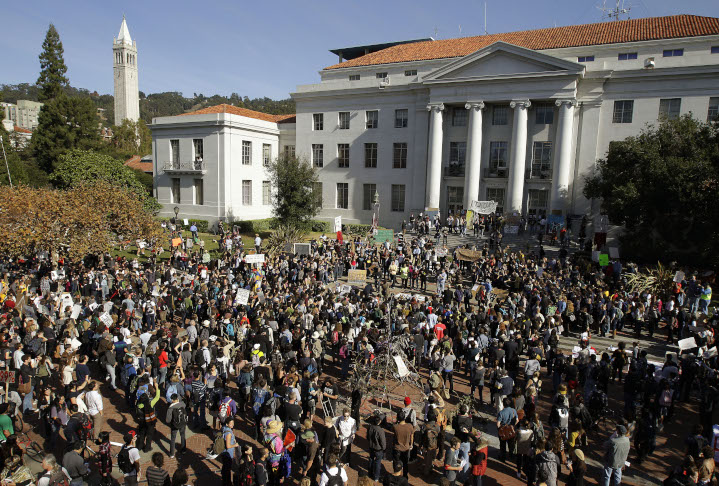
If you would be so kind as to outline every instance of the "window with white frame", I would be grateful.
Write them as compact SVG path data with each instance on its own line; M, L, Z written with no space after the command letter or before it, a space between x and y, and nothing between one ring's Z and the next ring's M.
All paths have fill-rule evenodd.
M196 205L204 205L204 201L203 180L201 179L193 179L193 203Z
M359 74L355 74L353 75L349 75L349 81L359 81L361 77L361 75Z
M312 161L314 166L319 168L323 167L323 144L312 144Z
M632 123L633 115L633 100L616 100L614 103L613 119L613 123Z
M538 104L535 109L535 124L540 125L553 123L554 109L554 105L545 103L543 104Z
M242 141L242 165L252 165L252 141Z
M337 144L338 162L338 167L343 168L348 168L350 163L350 144L344 143L340 143L342 144Z
M395 128L406 128L408 125L408 109L395 109Z
M492 125L508 125L508 118L509 106L505 105L494 105L492 109Z
M391 211L396 212L404 212L405 208L405 185L401 184L393 184L391 188Z
M468 110L463 107L456 107L452 109L452 126L467 126Z
M295 156L295 145L285 145L284 148L284 154L285 158L294 158Z
M489 169L490 175L501 177L506 177L507 173L508 146L508 142L504 141L492 141L490 144L490 150Z
M503 213L504 200L505 196L505 188L491 187L486 188L486 200L493 201L497 203L497 207L496 211L501 214Z
M674 119L678 118L680 114L681 104L681 98L672 98L670 99L660 99L659 114L659 118Z
M378 127L378 111L376 110L368 110L370 111L366 111L366 128L369 129L377 129Z
M393 168L398 169L405 169L407 165L407 143L393 143Z
M181 182L180 178L172 178L171 191L171 204L181 204Z
M711 97L709 100L708 113L707 117L707 121L711 122L715 121L719 121L719 97Z
M579 56L578 58L578 62L582 63L589 62L593 62L595 59L594 55L589 55L587 56Z
M618 60L620 61L631 60L635 60L639 57L638 56L637 52L631 52L627 53L619 53L618 56Z
M376 79L385 79L388 77L388 73L386 72L379 72L377 73L376 74Z
M547 212L549 191L542 189L528 189L528 196L527 211L528 215L541 216L546 216Z
M377 168L377 143L364 143L365 151L365 168Z
M179 169L180 161L180 156L179 139L171 139L170 142L170 159L172 163L173 168Z
M404 75L407 77L415 76L417 75L417 71L416 69L413 69L409 70L405 70Z
M374 196L377 191L377 186L373 183L369 183L367 184L363 184L363 210L372 210L374 203Z
M262 204L265 205L270 205L271 203L271 185L270 181L263 181L262 184Z
M336 209L348 209L348 202L349 198L348 187L348 183L336 183Z
M242 180L242 204L246 206L252 205L252 180Z
M530 177L532 178L547 179L551 177L551 166L552 146L552 142L547 141L545 142L533 142L533 157L531 167L531 172Z
M682 49L666 49L668 50L663 50L663 57L679 57L683 56L684 50Z
M350 127L350 112L339 112L338 116L339 118L338 123L339 125L339 129L343 130L351 128Z
M270 165L271 159L271 145L269 144L263 144L263 166L266 167Z
M464 169L466 158L466 142L460 142L450 142L449 155L449 166L447 172L447 176L462 176L464 173Z
M203 143L203 139L193 139L194 160L197 160L198 158L203 159L204 157Z
M322 131L323 129L323 119L324 121L323 113L316 113L314 114L313 115L313 130L316 131Z

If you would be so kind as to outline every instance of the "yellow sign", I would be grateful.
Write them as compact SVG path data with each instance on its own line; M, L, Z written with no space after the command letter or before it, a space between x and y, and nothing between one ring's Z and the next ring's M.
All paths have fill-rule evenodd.
M172 246L175 247L180 246L182 243L182 239L180 238L176 238L172 239Z
M367 270L348 270L348 285L364 286L366 284Z

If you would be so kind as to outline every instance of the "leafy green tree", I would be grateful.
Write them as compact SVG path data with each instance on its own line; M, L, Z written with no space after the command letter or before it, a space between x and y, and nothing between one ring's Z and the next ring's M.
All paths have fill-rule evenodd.
M95 106L89 98L70 98L62 92L60 95L46 103L41 110L38 119L38 126L33 135L33 150L38 163L42 169L49 173L53 172L56 163L61 155L74 148L86 149L91 148L99 142L98 124Z
M52 181L58 188L69 188L97 181L105 181L113 185L131 190L137 197L141 199L146 210L153 212L158 212L160 206L147 190L146 186L138 179L136 171L124 165L122 161L115 159L110 156L90 150L74 149L60 156L57 166L51 176Z
M145 122L141 120L134 122L125 118L121 126L117 126L113 127L113 136L112 143L120 150L129 155L145 155L152 152L152 140L151 133Z
M37 83L41 90L39 94L40 100L44 102L55 98L62 92L64 87L68 85L68 79L65 75L67 71L63 56L64 52L63 46L58 32L53 24L50 24L43 45L43 50L39 57L41 69Z
M294 157L287 157L283 155L271 162L267 168L273 190L272 197L273 214L280 224L303 229L318 212L320 207L313 191L318 178L317 172L309 161Z
M719 262L719 196L719 125L701 122L688 116L674 120L664 120L657 126L651 126L642 131L640 135L611 143L606 158L598 161L595 173L586 179L585 197L601 199L601 206L611 223L625 226L622 238L623 253L647 261L678 261L702 266Z

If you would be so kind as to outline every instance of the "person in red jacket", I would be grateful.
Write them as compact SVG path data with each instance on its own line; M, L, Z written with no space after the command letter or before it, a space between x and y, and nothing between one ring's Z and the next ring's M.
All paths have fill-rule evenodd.
M472 486L482 486L482 481L487 469L488 447L488 441L483 436L476 444L475 448L470 457L472 481Z

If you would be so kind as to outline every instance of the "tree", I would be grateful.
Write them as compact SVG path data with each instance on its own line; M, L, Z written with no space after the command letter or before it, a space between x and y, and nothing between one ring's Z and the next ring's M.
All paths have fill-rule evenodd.
M310 220L318 213L320 206L314 192L315 187L318 177L317 173L311 163L296 157L287 157L283 155L271 162L267 168L267 172L270 178L273 189L272 198L273 214L280 224L301 228L306 227Z
M143 239L153 246L162 241L165 235L159 223L144 208L132 191L115 187L104 181L98 181L91 184L82 184L67 190L47 189L35 189L25 186L0 191L0 230L6 236L0 240L0 254L7 257L30 256L39 251L57 252L73 259L81 259L88 255L100 255L112 249L120 241Z
M75 148L90 148L99 142L99 133L96 109L92 101L88 98L70 98L62 92L54 99L46 103L41 110L38 120L38 126L33 135L32 141L34 153L41 168L49 173L53 171L59 157L68 151Z
M89 150L74 149L60 156L57 166L51 176L52 182L59 188L70 188L96 181L104 181L114 187L129 190L141 202L147 212L154 214L159 210L160 206L147 190L144 184L139 180L135 171L127 166L121 161L106 155Z
M719 125L696 121L688 115L675 120L664 120L657 126L651 126L642 131L640 135L611 143L606 158L598 161L595 173L586 179L584 193L587 198L602 198L601 207L613 224L624 225L625 229L622 239L624 253L646 260L676 260L692 264L705 265L719 262L719 230L715 222L719 220Z
M112 141L115 146L122 151L130 155L137 155L135 154L145 155L152 152L152 138L151 133L145 122L141 120L134 122L125 118L121 126L117 126L113 127L113 137Z
M64 52L63 46L58 32L53 24L50 24L43 45L43 50L39 57L41 69L37 83L41 89L39 96L41 101L48 101L57 97L68 83L68 79L65 75L67 71L63 56Z

